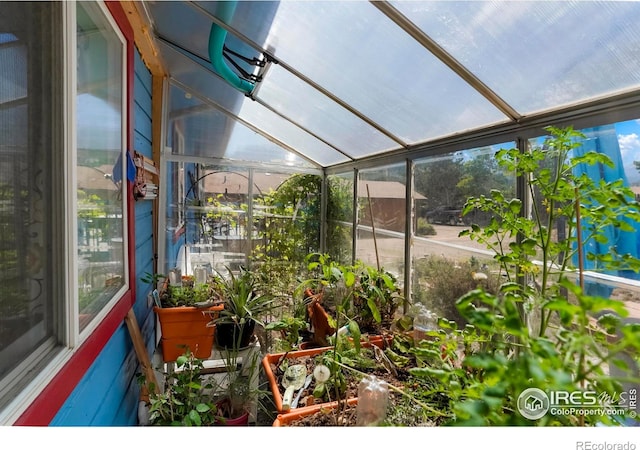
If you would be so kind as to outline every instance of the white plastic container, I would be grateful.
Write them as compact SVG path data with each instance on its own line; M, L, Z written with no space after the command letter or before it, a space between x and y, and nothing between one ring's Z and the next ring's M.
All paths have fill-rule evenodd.
M181 269L177 268L172 268L174 269L169 270L169 283L174 286L182 286L182 278Z
M207 276L208 276L206 268L201 266L197 266L194 270L195 284L197 285L202 284L206 284L207 280Z
M426 334L431 331L437 330L437 316L425 307L423 305L417 312L413 322L413 332L414 342L418 343L422 340L431 338Z
M383 380L379 379L373 375L366 375L360 382L358 388L358 398L356 422L356 426L375 426L385 419L389 400L389 393L388 384Z

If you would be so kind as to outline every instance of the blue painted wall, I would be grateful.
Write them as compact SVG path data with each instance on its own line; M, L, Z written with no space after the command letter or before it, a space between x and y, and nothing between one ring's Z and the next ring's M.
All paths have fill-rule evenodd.
M51 422L51 426L126 426L137 425L138 421L137 413L140 389L137 378L140 371L139 364L124 319L122 325L118 328L103 350ZM155 345L155 316L147 302L149 286L139 280L145 272L153 272L153 263L154 259L152 201L142 201L135 202L135 236L136 302L133 308L150 355ZM151 108L152 77L136 50L135 59L134 106L134 149L148 157L152 157Z

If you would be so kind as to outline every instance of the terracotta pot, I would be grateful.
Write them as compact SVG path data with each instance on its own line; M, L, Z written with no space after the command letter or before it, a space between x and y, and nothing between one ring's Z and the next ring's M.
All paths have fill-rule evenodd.
M204 308L188 307L184 306L169 308L163 308L153 307L158 317L162 334L161 345L164 362L173 362L188 349L198 358L203 359L210 357L213 347L215 326L207 326L224 307L220 305Z
M338 406L339 402L335 401L334 402L314 405L302 408L297 408L288 413L278 414L272 425L274 427L288 426L292 423L302 418L307 417L316 413L323 409L333 409ZM347 400L347 405L352 406L357 405L358 398L352 398Z
M321 347L316 348L272 354L266 354L262 361L262 365L272 393L275 406L278 413L286 413L282 408L282 396L276 374L272 371L271 364L277 365L281 358L291 359L303 357L315 356L332 349L334 347ZM380 336L380 339L374 339L370 338L369 341L362 341L362 346L367 347L374 345L382 349L388 342ZM320 403L312 406L323 406L329 403ZM290 411L292 412L303 408L292 408Z

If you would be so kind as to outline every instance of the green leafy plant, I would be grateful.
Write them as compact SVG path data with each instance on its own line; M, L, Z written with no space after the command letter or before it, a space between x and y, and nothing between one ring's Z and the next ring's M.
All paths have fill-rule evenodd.
M149 420L151 425L170 426L201 426L214 425L220 421L216 405L210 394L211 384L203 381L201 374L203 362L188 351L186 353L178 357L176 361L176 369L166 375L164 392L150 394Z
M628 230L629 223L640 219L638 207L630 190L619 181L595 181L577 170L580 164L612 165L607 156L592 152L579 156L575 152L584 136L570 127L563 129L548 127L550 135L543 145L524 153L515 149L501 150L496 155L499 165L522 178L533 200L531 215L526 214L521 200L509 198L499 191L467 200L464 211L481 210L493 217L485 227L475 225L459 234L485 244L491 250L505 280L497 293L488 292L481 286L468 292L459 299L457 306L468 325L460 329L454 322L440 319L440 331L432 332L434 339L422 341L415 350L417 358L423 362L422 366L411 369L412 373L438 384L447 392L450 423L465 425L578 425L615 424L626 418L596 413L572 415L555 414L552 410L534 422L517 412L518 398L526 388L536 387L545 391L592 392L600 398L615 399L623 389L623 383L639 383L638 377L633 375L640 344L640 325L622 321L628 314L623 303L607 297L591 295L584 284L584 261L592 261L599 270L638 270L639 262L633 255L618 254L612 241L606 254L589 252L587 244L590 240L607 243L603 230L610 226ZM614 366L624 374L620 377L611 373Z
M163 308L168 308L180 306L210 306L215 302L220 301L221 283L221 279L217 277L210 277L207 283L196 284L194 276L188 275L184 275L180 286L172 285L166 280L159 294L160 301ZM154 290L160 280L165 279L165 275L159 274L145 273L141 280L142 281L149 284Z
M260 292L254 274L249 270L242 268L239 274L234 274L230 269L227 276L220 276L220 280L219 287L224 307L215 321L217 324L224 323L242 326L250 320L263 325L263 317L272 307L274 300L271 295Z
M301 283L299 290L311 286L315 292L322 292L325 304L335 307L337 318L341 320L343 324L349 320L356 322L359 329L364 332L374 332L379 331L382 325L389 326L393 320L396 310L403 303L403 298L395 276L384 269L379 270L360 261L350 264L341 264L334 260L327 254L312 253L307 255L308 269L312 276Z
M427 221L427 219L422 217L418 217L416 227L416 234L421 236L436 235L437 233L435 227Z
M219 379L212 381L211 393L216 399L219 415L223 424L228 419L235 419L251 412L252 406L256 403L256 408L261 405L261 401L265 391L259 386L259 372L261 360L261 353L255 349L241 356L239 349L235 348L222 350L221 355L224 363L225 371L224 375Z
M492 268L497 267L497 263L483 267L477 259L473 257L466 261L457 261L438 255L429 255L414 260L414 270L416 283L420 283L420 287L427 286L429 288L414 289L415 293L412 297L413 303L428 305L431 310L438 315L456 321L460 327L464 327L466 321L460 314L456 306L456 302L458 298L481 285L489 292L497 293L502 278L499 273L492 273ZM476 279L478 274L482 275L482 279Z
M265 193L255 200L256 209L265 211L262 215L256 213L258 234L263 238L254 246L251 256L253 266L267 282L265 286L271 294L276 295L291 291L297 283L296 275L303 268L305 255L319 248L320 228L319 215L322 180L320 176L312 174L297 174L288 178L276 189Z
M265 331L280 331L283 338L288 343L288 349L292 349L297 348L300 343L301 337L300 331L307 328L307 322L301 318L289 315L285 315L281 319L272 321L265 325Z
M350 309L354 314L353 318L358 324L362 331L369 331L374 332L382 328L389 329L397 309L402 305L404 298L398 285L396 277L390 272L357 262L355 267L359 274L357 281L357 287L354 291L353 299Z

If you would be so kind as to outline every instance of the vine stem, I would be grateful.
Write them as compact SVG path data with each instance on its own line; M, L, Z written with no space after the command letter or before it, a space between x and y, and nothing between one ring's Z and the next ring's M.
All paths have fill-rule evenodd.
M576 231L577 237L578 259L578 266L579 284L581 292L584 292L584 275L583 273L584 269L583 260L582 237L580 207L580 199L578 187L575 187L575 195ZM578 370L580 375L580 384L582 389L584 389L584 378L582 375L583 371L583 367L585 363L584 358L584 352L580 350ZM582 413L579 418L580 426L584 426L585 422L584 416ZM586 333L586 327L583 319L583 323L579 324L585 329L581 330Z
M433 408L421 401L417 399L413 396L407 393L403 390L387 382L387 386L392 390L408 398L426 410L430 411L435 415L444 417L448 417L449 415ZM336 364L351 371L366 377L367 374L335 360Z

